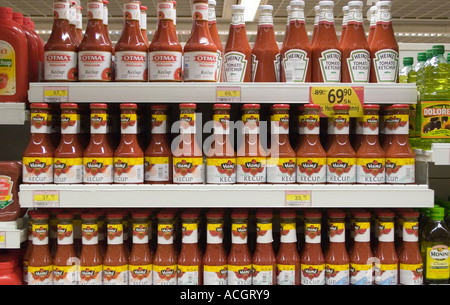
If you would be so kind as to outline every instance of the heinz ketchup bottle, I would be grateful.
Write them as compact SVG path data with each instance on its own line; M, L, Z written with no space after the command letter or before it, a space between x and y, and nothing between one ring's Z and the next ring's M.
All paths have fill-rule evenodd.
M193 0L193 24L190 36L184 48L184 81L188 82L192 81L209 82L217 82L219 76L218 73L218 49L210 33L208 25L208 0Z

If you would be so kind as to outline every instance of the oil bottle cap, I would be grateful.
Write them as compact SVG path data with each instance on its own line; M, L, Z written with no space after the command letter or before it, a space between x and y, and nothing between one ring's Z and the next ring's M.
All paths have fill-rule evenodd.
M403 62L404 65L412 65L413 63L413 57L404 57Z
M432 47L432 49L433 55L440 54L444 54L445 50L445 49L444 45L436 45Z
M445 213L445 209L441 207L436 207L432 208L431 207L430 216L433 220L443 220L444 218Z

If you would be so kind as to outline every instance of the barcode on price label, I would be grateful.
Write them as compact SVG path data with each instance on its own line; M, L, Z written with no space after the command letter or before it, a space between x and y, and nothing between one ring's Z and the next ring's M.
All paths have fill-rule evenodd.
M69 89L67 86L63 86L59 87L44 87L44 102L47 103L65 103L69 102L69 97L68 95Z
M219 102L240 102L241 100L241 88L239 87L217 87L216 90L216 101Z
M287 207L311 207L312 205L312 196L311 191L286 191L285 198L285 203Z
M36 207L59 207L60 205L60 198L59 191L34 191L33 194L33 206Z

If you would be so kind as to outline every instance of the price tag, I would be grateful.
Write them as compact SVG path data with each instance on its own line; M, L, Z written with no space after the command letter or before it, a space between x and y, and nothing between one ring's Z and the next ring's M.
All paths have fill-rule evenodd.
M0 248L6 248L6 232L0 232Z
M217 87L216 90L216 101L221 103L230 102L240 102L241 100L241 87Z
M33 206L36 207L59 207L60 205L60 200L59 191L34 191L33 194Z
M68 97L69 88L66 86L63 86L59 87L44 87L44 102L47 103L65 103L69 102L69 95Z
M364 104L364 86L356 87L343 87L310 87L310 103L316 104L321 106L322 114L327 117L332 117L334 113L333 108L334 104L345 104L350 105L350 117L359 117L363 115L363 111L362 107Z
M286 191L285 196L285 203L287 207L310 207L312 206L311 195L311 191Z

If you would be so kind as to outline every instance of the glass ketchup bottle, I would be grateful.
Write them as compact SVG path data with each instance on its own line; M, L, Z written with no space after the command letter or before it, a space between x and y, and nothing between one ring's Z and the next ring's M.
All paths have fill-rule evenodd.
M78 62L77 45L78 39L75 40L73 36L70 34L69 13L69 0L54 0L53 8L54 10L54 21L51 34L44 48L45 55L44 68L44 80L51 82L64 82L77 81L77 60Z
M78 48L78 71L79 81L86 82L107 82L112 81L112 56L113 48L104 33L103 14L103 0L89 0L87 4L88 10L88 22L85 34Z
M333 121L334 125L334 135L333 140L327 152L327 183L356 183L356 154L351 145L349 137L349 128L350 118L349 114L350 106L343 104L333 105L334 113Z
M307 34L305 22L304 9L305 4L304 1L290 1L289 30L286 34L285 43L281 49L281 82L299 82L303 83L307 82L311 82L311 66L310 62L311 56L311 45Z
M266 152L261 145L259 132L260 118L260 104L245 104L241 107L243 112L242 119L243 124L242 131L243 140L237 152L237 183L266 183L267 179L266 174Z
M391 1L380 1L376 3L377 8L376 19L376 26L370 46L369 44L371 57L370 80L371 83L394 83L398 82L399 56L399 48L394 35L391 16Z
M277 256L277 285L300 285L300 276L301 272L300 267L300 256L297 250L296 216L297 217L296 211L292 209L282 209L280 212L280 225L281 225L280 247Z
M174 220L175 214L171 211L161 210L157 215L158 220L157 229L157 247L153 262L153 285L177 285L177 258L175 254L174 243L173 245L174 237L173 238L174 230Z
M362 210L355 210L353 213L353 227L354 241L350 256L350 285L372 285L373 281L373 258L370 241L370 235L371 215L369 212Z
M109 1L103 0L103 26L105 38L111 45L113 45L109 34L109 8L108 10ZM113 47L112 54L112 61L114 65L115 59L115 51Z
M236 183L236 154L230 140L230 112L231 106L228 104L215 104L213 107L214 114L213 115L214 128L213 135L213 139L209 149L206 155L207 174L207 184L231 184Z
M333 209L328 212L328 219L329 241L330 241L328 250L326 254L326 265L325 269L326 285L349 285L350 281L350 260L347 252L345 238L345 212Z
M149 245L149 214L147 210L143 210L141 211L136 211L132 212L132 247L129 259L129 285L152 285L152 257Z
M301 104L297 106L297 118L296 122L297 134L296 145L294 149L297 153L298 150L301 146L303 142L304 138L304 106L305 105Z
M368 33L367 41L370 48L371 43L373 39L373 35L375 31L376 27L377 5L374 5L370 7L368 14L368 18L370 22L369 35Z
M217 63L218 71L217 73L218 77L216 81L221 82L223 78L222 74L223 70L223 55L224 51L222 43L218 32L216 16L216 1L214 0L208 0L208 26L210 33L211 36L218 50L217 52L218 54L218 65Z
M103 259L99 244L99 233L98 218L96 213L88 211L81 214L82 223L81 227L82 237L82 244L79 265L79 285L103 285L103 280L102 270L103 268Z
M202 285L203 281L202 282L203 274L202 257L198 243L198 214L196 211L186 210L181 214L182 224L182 241L181 250L178 256L177 285Z
M124 25L121 36L115 46L115 81L142 82L148 82L147 57L147 45L142 35L139 23L140 21L140 1L136 0L124 0Z
M369 105L367 104L363 106L364 114L361 121L363 132L362 142L356 154L356 159L357 167L356 171L357 179L357 183L369 184L376 183L385 183L385 173L384 169L385 159L385 154L379 142L378 129L379 131L379 105Z
M50 138L50 129L51 123L48 104L42 103L30 103L31 113L31 137L28 145L23 154L23 174L22 179L23 183L37 183L42 184L53 183L53 160L54 148Z
M392 134L390 140L392 143L386 150L386 183L393 184L410 184L415 183L415 153L409 142L409 105L397 104L391 106L389 115L385 121L385 130L391 130Z
M180 140L178 145L173 153L173 182L176 183L203 184L204 177L203 153L198 143L196 137L196 104L180 104Z
M399 284L404 285L423 285L423 269L424 271L423 261L419 247L419 212L415 211L408 211L403 213L402 217L403 219L402 236L403 240L400 254L399 255Z
M78 38L78 40L81 44L81 42L83 39L83 28L82 13L83 7L79 6L77 6L76 9L76 30Z
M59 145L54 152L54 184L76 184L83 183L83 145L82 145L79 137L80 129L80 117L77 104L71 103L65 103L60 105L61 111L61 140Z
M28 272L27 277L28 281L28 285L53 285L53 279L52 266L53 260L49 250L49 223L48 225L49 216L47 212L35 211L33 214L32 225L33 245L28 264Z
M218 56L218 49L210 33L208 25L208 0L193 0L193 22L191 34L184 48L184 81L189 82L193 81L208 82L215 82L219 79L218 68L219 61Z
M296 155L289 141L289 112L290 106L287 104L276 104L271 106L271 147L269 151L269 155L267 158L267 183L296 183Z
M394 238L395 234L394 229L394 223L395 213L388 210L377 210L378 239L378 243L375 255L377 259L375 263L375 272L374 283L377 285L398 285L398 258L394 243Z
M233 209L231 213L231 217L232 225L231 223L232 243L227 263L228 265L228 273L227 277L228 281L228 285L251 285L252 281L252 257L247 243L248 235L248 209Z
M65 212L58 212L56 216L58 220L57 231L57 249L53 261L53 285L78 285L77 269L78 259L75 252L74 243L74 236L73 217L71 213Z
M257 35L254 46L252 50L252 76L253 82L280 82L280 51L275 36L272 12L273 12L273 6L269 5L259 5L259 21Z
M84 183L93 183L97 184L102 183L114 183L114 153L108 140L107 132L108 126L108 122L107 105L95 103L90 105L91 113L90 118L91 134L90 141L83 155L83 160L84 170L83 175Z
M344 39L347 28L348 23L349 7L350 6L346 6L348 5L342 7L343 15L342 25L340 38L339 40L339 44L341 47L342 42Z
M228 273L227 264L227 255L225 252L223 243L224 233L224 225L223 221L224 213L224 209L212 209L207 212L206 216L207 222L206 226L207 240L206 249L203 258L203 281L204 285L227 285L227 277Z
M334 15L333 13L334 1L320 1L319 4L320 9L319 16L319 20L316 37L317 37L312 47L312 82L335 83L339 83L341 80L341 52L334 25Z
M121 139L119 145L114 154L114 183L127 183L138 184L144 182L144 153L140 147L137 135L137 127L138 123L137 116L137 104L120 104L121 114L120 118L121 122Z
M140 8L140 23L139 21L142 36L147 47L148 48L150 44L149 39L148 41L147 26L147 13L148 9L147 6L145 6L141 5Z
M78 40L78 37L76 29L76 22L77 24L76 17L76 1L72 0L70 0L69 18L70 30L70 35L72 39L76 44L77 48L81 41Z
M223 66L223 78L224 82L239 83L252 81L252 66L251 62L252 58L252 50L248 41L244 16L245 6L239 5L231 5L231 14L232 14L228 38L225 48Z
M276 265L277 263L275 254L273 248L272 221L273 217L273 211L270 209L259 209L256 213L256 218L257 222L256 226L257 238L255 251L253 254L252 262L253 268L252 285L276 285L277 281L276 274Z
M325 258L322 251L321 242L321 219L322 215L320 211L316 210L308 210L304 212L305 222L305 243L303 252L301 258L301 285L325 285Z
M317 32L319 21L320 13L320 9L319 5L315 5L317 6L314 6L314 11L315 15L313 31L311 41L311 46L312 48L315 44L317 40Z
M144 156L145 172L144 179L146 184L168 184L172 183L172 177L173 173L172 166L172 153L169 144L167 133L168 106L164 105L151 105L151 139L149 145L146 150Z
M124 242L124 234L123 217L120 212L110 211L107 215L107 247L104 259L103 260L103 285L128 285L129 279L129 259L126 254Z
M304 106L304 115L303 140L296 153L297 157L296 164L297 162L297 183L326 183L326 159L327 155L320 142L320 105L308 104Z
M182 82L182 56L183 48L178 39L174 22L176 17L175 14L174 4L170 1L158 0L158 26L148 49L149 53L148 62L149 60L149 81L163 81Z
M370 59L369 46L365 37L364 27L363 24L364 20L362 12L363 5L363 1L349 1L348 6L347 28L345 31L345 35L340 45L340 48L342 52L342 70L341 83L368 83L370 74Z

